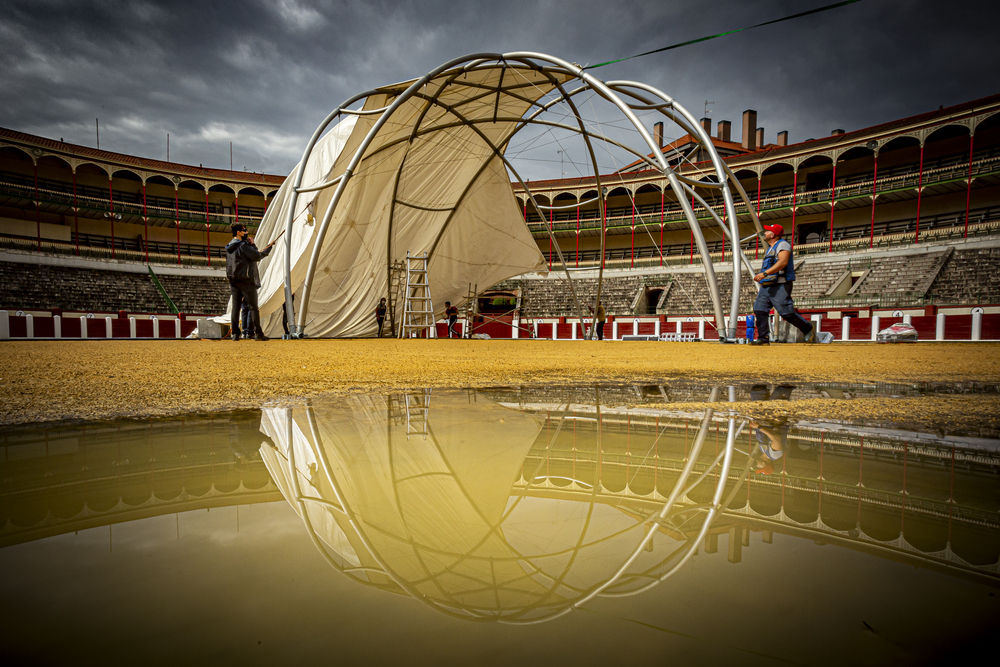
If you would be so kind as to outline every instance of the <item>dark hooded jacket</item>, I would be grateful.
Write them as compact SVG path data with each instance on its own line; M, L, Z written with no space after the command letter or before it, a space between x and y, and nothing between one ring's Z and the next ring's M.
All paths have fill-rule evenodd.
M246 280L258 283L256 263L268 255L274 246L266 248L262 253L253 244L235 237L226 247L227 275L228 280Z

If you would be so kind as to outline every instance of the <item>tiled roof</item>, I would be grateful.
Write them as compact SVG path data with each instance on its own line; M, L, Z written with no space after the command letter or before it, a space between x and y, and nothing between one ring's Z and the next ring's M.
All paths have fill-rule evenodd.
M199 167L184 164L146 158L97 149L63 142L20 132L0 127L0 139L28 147L37 147L48 152L110 165L134 168L159 174L172 175L209 181L228 182L269 187L279 187L284 180L285 176Z

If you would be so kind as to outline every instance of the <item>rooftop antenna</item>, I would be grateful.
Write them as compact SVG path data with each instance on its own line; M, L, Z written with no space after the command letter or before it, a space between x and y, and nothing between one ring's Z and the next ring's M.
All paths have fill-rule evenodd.
M170 161L169 150L169 133L167 133L166 138L167 136L167 141L166 145L167 149L167 152L166 159L168 163Z
M560 157L560 160L561 178L565 178L565 173L563 165L564 159L564 151L562 150L556 150Z
M709 108L710 105L714 105L714 101L710 101L706 100L704 104L704 112L703 117L707 117L711 114L711 110Z
M98 151L100 149L99 138L99 118L95 118L96 137L97 141L97 147Z
M230 155L231 169L229 170L233 171L233 145L231 141L230 144Z

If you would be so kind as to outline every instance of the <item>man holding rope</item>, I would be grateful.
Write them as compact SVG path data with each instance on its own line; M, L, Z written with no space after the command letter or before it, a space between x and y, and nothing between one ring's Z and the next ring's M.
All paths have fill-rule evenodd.
M795 275L791 245L783 237L783 227L778 224L764 226L764 237L768 247L763 260L761 271L755 275L754 280L761 285L753 307L757 328L757 339L750 343L754 345L770 345L769 312L772 307L785 320L803 332L807 343L814 342L816 335L815 326L806 320L796 311L791 296Z

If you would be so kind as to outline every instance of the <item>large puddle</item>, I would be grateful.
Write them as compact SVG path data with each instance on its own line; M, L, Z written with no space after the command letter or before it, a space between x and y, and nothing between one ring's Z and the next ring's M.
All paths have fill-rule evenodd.
M995 387L867 385L677 387L496 388L358 395L183 419L74 424L0 430L0 511L0 604L5 654L34 662L281 663L304 660L454 664L612 663L649 659L701 665L736 659L742 664L901 664L963 660L985 650L999 616L996 593L1000 585L1000 433L931 431L898 418L821 420L759 415L760 401L995 392Z

